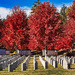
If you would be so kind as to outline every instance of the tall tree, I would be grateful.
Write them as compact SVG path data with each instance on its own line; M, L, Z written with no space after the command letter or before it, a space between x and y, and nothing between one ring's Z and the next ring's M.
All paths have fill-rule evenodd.
M40 5L40 0L36 0L38 1L35 1L33 5L31 10L33 11L30 13L34 13L37 6Z
M73 1L73 5L72 5L70 10L69 8L68 16L67 25L66 26L66 30L65 30L68 36L69 35L71 37L72 41L71 46L75 41L75 1Z
M52 4L52 6L48 3L50 2L45 2L36 7L36 12L35 10L34 14L31 15L28 21L28 23L30 30L30 39L29 46L31 50L37 49L38 50L42 50L43 48L48 49L55 49L56 41L56 39L59 35L61 38L61 32L62 34L64 29L62 23L61 25L61 20L59 20L60 16L59 13L56 12L56 6L55 8Z
M66 11L67 8L64 4L60 11L60 15L62 19L62 23L66 23L67 18Z
M4 37L2 39L3 44L6 49L10 50L15 49L15 50L18 49L28 49L28 45L27 47L28 41L28 32L27 23L27 19L26 14L24 10L21 10L19 6L15 6L12 10L12 14L7 16L7 18L4 23L3 33Z
M67 7L66 11L66 15L68 15L69 11L70 13L71 6Z
M2 35L3 23L2 19L0 19L0 47L2 47L2 41L1 38L2 40Z
M72 4L71 9L68 10L70 10L68 14L68 16L71 20L71 18L75 20L75 1L73 1L73 6Z

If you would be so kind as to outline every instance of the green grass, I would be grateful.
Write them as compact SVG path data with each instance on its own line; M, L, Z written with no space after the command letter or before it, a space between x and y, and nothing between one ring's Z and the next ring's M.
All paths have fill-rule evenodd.
M8 68L3 69L3 71L0 71L0 75L75 75L75 64L73 64L71 65L71 69L65 70L65 68L64 70L62 66L58 64L58 68L54 68L53 66L48 63L48 69L44 69L44 68L41 63L38 56L37 58L36 56L38 63L38 69L36 70L34 70L33 65L33 57L31 57L28 67L29 68L25 71L21 71L21 64L12 72L8 72Z

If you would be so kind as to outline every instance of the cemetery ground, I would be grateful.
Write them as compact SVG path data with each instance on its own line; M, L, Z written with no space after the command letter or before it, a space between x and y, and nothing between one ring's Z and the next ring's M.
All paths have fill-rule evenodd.
M30 57L30 61L29 62L28 67L25 71L21 71L21 64L12 72L8 72L8 68L6 68L1 71L0 70L0 75L75 75L75 64L73 64L71 65L71 69L66 69L68 70L63 69L63 68L59 63L58 66L59 67L55 68L50 64L48 62L48 68L46 69L45 70L41 63L39 59L39 55L36 56L36 57L38 64L38 69L34 70L33 63L33 59L34 57L32 56ZM26 59L25 57L24 61ZM44 56L43 58L45 58ZM23 60L22 62L24 62Z

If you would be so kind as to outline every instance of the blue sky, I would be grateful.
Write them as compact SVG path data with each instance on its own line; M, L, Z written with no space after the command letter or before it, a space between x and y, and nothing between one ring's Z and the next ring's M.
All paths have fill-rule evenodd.
M32 10L30 10L34 2L34 1L38 1L36 0L0 0L0 12L1 18L6 18L6 15L9 14L9 13L12 8L13 7L17 5L21 6L19 7L24 7L24 11L25 9L28 16L29 15L31 11ZM72 4L74 0L50 0L50 4L54 3L54 4L57 8L60 12L60 10L63 4L65 4L67 6L73 5ZM42 3L45 1L49 1L47 0L40 0L41 4Z

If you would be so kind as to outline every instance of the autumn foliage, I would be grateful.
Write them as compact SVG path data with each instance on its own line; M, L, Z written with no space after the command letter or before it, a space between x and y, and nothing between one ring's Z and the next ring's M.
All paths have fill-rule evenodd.
M75 1L74 1L72 6L71 7L68 12L68 13L67 17L68 15L67 21L63 24L59 14L57 11L56 7L55 7L48 2L46 2L42 3L35 8L35 12L31 14L31 15L28 19L27 21L27 17L25 11L20 9L20 7L16 6L12 9L12 13L9 15L8 15L6 20L4 21L3 26L3 28L1 22L0 23L0 37L3 37L0 40L0 46L5 46L3 47L9 50L24 49L38 50L47 49L58 49L56 50L63 49L71 49L72 47L72 45L75 41Z
M24 10L20 10L20 7L17 6L12 9L12 14L7 16L7 18L5 22L4 21L4 26L3 33L4 37L2 38L2 42L4 43L2 43L6 49L10 50L13 49L28 49L28 45L27 47L28 41L28 35L27 31L28 33L27 24L27 19L26 14Z
M66 28L66 30L65 30L68 36L69 35L71 37L72 41L73 44L75 41L75 1L74 1L72 6L71 7L70 11L68 13L68 18Z
M1 19L0 20L0 48L2 45L2 41L1 43L2 35L3 23Z
M68 15L70 19L74 19L75 21L75 1L73 1L73 4L69 10L70 10L68 14Z
M45 48L45 50L47 45L47 49L54 49L56 44L55 40L57 40L55 39L63 33L63 26L62 28L63 25L61 23L60 17L58 13L56 11L57 9L49 4L49 2L44 2L44 3L39 5L36 9L34 13L34 14L31 15L28 21L28 23L30 30L30 40L29 45L30 49L33 49L31 50L36 49L41 49L41 51L44 47Z

